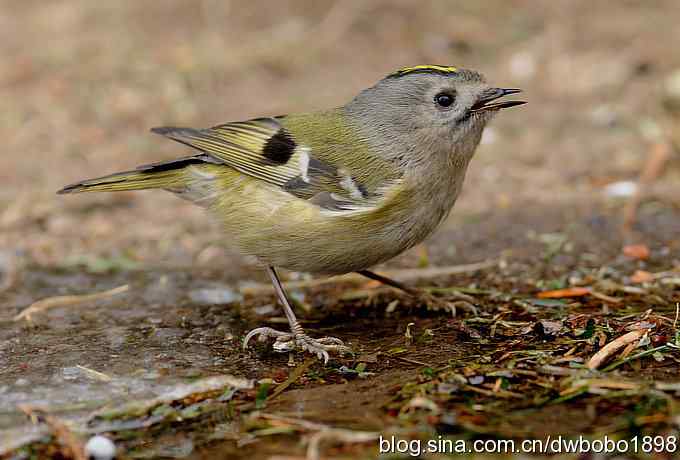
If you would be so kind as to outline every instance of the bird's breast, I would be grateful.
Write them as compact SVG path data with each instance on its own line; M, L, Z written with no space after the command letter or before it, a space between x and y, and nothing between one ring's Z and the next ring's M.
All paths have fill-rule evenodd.
M350 212L333 212L325 210L310 202L293 196L284 191L255 180L238 178L220 182L221 188L230 189L228 194L218 194L222 198L213 209L221 219L227 232L244 252L257 257L267 264L292 270L328 274L338 274L364 269L390 259L422 241L433 232L448 214L458 195L462 178L436 172L430 174L427 181L423 175L405 175L403 179L385 191L384 198L373 206Z

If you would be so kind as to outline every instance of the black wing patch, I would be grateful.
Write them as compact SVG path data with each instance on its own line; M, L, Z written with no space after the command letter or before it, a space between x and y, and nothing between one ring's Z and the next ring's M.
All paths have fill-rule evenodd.
M276 186L297 197L308 200L323 208L331 210L351 210L373 203L373 198L364 185L360 183L346 169L315 158L311 149L298 143L288 131L275 118L262 118L248 121L228 123L207 129L177 128L169 127L151 129L152 131L201 151L201 154L167 163L146 166L153 168L166 168L170 169L199 162L205 162L229 166L244 174Z
M285 129L281 128L271 137L267 141L263 147L262 154L265 158L278 165L286 164L291 158L295 152L297 145L295 141Z

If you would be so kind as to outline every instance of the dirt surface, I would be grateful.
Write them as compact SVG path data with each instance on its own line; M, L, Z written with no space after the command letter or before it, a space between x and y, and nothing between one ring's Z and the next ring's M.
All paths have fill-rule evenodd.
M115 440L122 458L313 458L317 442L323 458L376 458L379 434L403 439L516 440L585 435L590 439L661 436L664 441L680 435L680 328L676 327L680 296L680 58L672 45L680 42L680 6L676 1L558 2L503 1L469 2L235 2L174 0L165 2L5 1L0 6L0 128L5 142L0 161L0 453L0 458L75 458L89 436L100 432ZM284 326L282 314L257 263L237 254L202 210L162 192L57 197L54 191L74 181L185 154L184 148L147 133L156 125L210 126L227 121L335 106L398 67L426 63L457 65L481 70L492 83L524 89L528 105L502 113L488 128L467 177L464 192L446 224L423 245L376 269L397 273L458 310L456 316L365 280L313 284L305 274L285 273L304 326L315 335L334 335L351 344L354 356L334 357L326 367L307 356L272 353L262 343L245 352L240 345L245 332L260 325ZM587 369L594 355L631 332L639 336L611 352L597 370ZM492 261L485 269L432 277L432 268ZM632 228L624 233L624 214L635 186L641 193ZM40 299L52 299L48 309L16 320L15 316ZM623 458L672 458L670 444L654 454L625 453ZM53 299L99 293L122 286L122 292L99 299ZM214 376L233 376L247 380L215 383Z

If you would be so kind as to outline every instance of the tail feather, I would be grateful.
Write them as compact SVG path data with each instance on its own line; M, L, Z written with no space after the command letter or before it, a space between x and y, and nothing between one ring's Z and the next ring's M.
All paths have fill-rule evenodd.
M59 194L64 194L84 192L104 192L138 190L172 187L182 180L182 175L177 171L173 171L150 173L142 171L126 171L105 176L86 180L66 186L57 192Z
M201 155L198 155L139 167L135 170L126 171L82 181L66 186L56 193L63 194L86 192L103 192L174 188L183 185L185 176L182 170L188 165L206 162Z

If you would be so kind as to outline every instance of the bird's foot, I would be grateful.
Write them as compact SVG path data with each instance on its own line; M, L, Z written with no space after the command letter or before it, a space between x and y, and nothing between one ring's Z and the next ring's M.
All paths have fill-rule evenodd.
M317 339L312 338L305 334L301 328L297 327L297 332L283 332L267 327L261 327L253 330L248 333L245 338L243 344L244 349L247 348L249 341L256 336L258 336L258 341L264 341L270 338L275 338L273 349L278 352L288 352L298 349L314 354L326 364L329 359L329 352L336 352L340 354L351 353L350 348L344 345L343 341L334 337L324 337Z
M423 305L430 311L445 311L449 312L455 317L457 314L458 309L464 310L470 312L473 316L477 316L478 313L476 308L473 303L475 299L465 294L455 292L444 297L437 297L426 291L422 290L417 290L412 293L413 297Z

